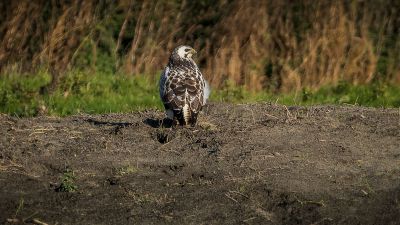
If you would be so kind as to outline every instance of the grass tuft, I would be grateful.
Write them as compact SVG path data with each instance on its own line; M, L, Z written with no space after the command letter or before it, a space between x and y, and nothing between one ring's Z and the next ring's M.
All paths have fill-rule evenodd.
M63 174L61 180L62 178L62 182L61 183L56 189L57 192L73 192L77 191L78 186L74 183L75 181L75 175L73 171L69 169L67 169Z

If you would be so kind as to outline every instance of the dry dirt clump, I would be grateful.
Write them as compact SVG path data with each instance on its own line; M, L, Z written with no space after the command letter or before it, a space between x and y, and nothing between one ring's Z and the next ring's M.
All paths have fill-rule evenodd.
M0 115L0 224L244 224L400 224L400 113L398 109L376 109L352 106L333 106L289 107L271 104L249 104L243 105L209 104L200 117L200 124L195 128L181 128L173 129L161 127L163 112L152 110L129 114L79 115L62 118L54 117L19 118Z

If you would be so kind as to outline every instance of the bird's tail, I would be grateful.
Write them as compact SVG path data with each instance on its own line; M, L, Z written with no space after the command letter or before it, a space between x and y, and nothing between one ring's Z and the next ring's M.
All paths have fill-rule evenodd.
M183 112L183 118L185 122L186 125L190 124L189 123L190 117L191 117L191 113L189 105L186 102L182 110Z
M190 124L189 123L189 121L191 117L191 111L189 105L188 96L187 89L185 95L185 100L184 105L182 110L183 114L183 118L186 125Z

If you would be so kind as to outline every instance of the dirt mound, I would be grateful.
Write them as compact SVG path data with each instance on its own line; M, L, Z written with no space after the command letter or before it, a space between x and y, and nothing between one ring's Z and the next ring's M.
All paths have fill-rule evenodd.
M313 107L288 107L270 104L239 105L219 104L209 104L201 115L199 127L171 129L162 127L163 112L147 111L129 114L89 115L80 115L63 118L54 117L18 118L0 115L0 223L13 224L41 223L58 224L273 224L400 224L400 111L396 109L376 109L357 107L319 106Z

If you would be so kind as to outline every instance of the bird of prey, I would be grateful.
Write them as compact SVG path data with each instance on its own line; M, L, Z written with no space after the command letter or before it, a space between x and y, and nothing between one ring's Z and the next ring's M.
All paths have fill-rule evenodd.
M159 88L160 96L165 108L167 117L172 120L174 125L178 121L180 125L188 125L195 126L198 114L205 104L210 92L209 86L200 71L192 57L197 52L191 47L185 45L176 47L169 57L169 61L163 72L162 72L159 84Z

